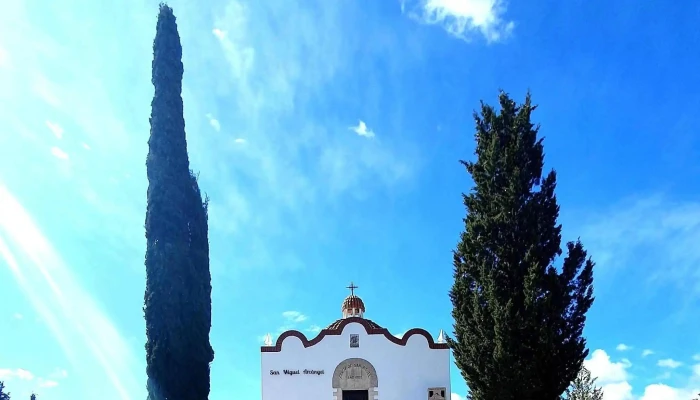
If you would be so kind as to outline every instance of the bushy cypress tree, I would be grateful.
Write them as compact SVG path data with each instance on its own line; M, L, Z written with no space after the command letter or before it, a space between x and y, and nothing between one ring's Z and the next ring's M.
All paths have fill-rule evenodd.
M557 222L559 210L555 195L556 175L552 170L542 179L544 156L542 140L537 138L539 128L531 123L531 113L535 108L528 93L524 104L518 105L501 91L499 98L500 112L482 102L481 114L475 113L476 129L476 161L462 161L474 183L471 192L462 196L466 210L465 229L454 253L454 283L450 295L453 304L454 338L449 339L456 362L469 387L471 400L557 400L576 376L588 351L582 334L587 312L592 303L592 263L580 242L567 243L567 254L560 269L553 265L561 253L561 227Z
M146 222L146 236L147 240L145 305L148 394L150 400L207 400L210 389L210 365L214 356L209 339L211 324L211 277L209 267L208 231L206 203L202 199L196 178L189 168L181 92L183 75L182 50L173 9L161 3L153 49L152 80L155 89L150 120L151 128L147 161L148 191Z

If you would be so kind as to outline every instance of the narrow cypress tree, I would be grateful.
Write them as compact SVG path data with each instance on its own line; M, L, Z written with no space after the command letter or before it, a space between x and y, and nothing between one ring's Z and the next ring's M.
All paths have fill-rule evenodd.
M32 393L30 396L30 400L35 400L37 399L36 394Z
M148 396L149 400L207 400L210 389L210 365L214 356L209 339L211 324L211 277L209 267L207 213L207 201L203 202L196 178L189 168L181 92L183 75L182 50L173 9L161 3L157 24L152 67L152 82L155 88L150 121L151 126L147 164L148 185L146 224L147 247L145 264L146 268L145 314L147 338L146 349L147 358Z
M542 179L544 156L542 140L537 138L539 128L530 123L531 113L535 108L528 93L524 104L518 105L501 91L499 98L500 113L482 102L481 115L475 112L476 130L476 161L461 161L473 179L474 188L462 197L467 212L464 231L454 253L454 283L450 295L453 304L454 338L449 340L457 364L470 389L470 398L476 400L557 400L576 376L588 351L582 334L587 312L592 303L592 263L579 241L566 244L568 253L559 269L553 264L561 253L561 226L557 222L559 210L555 195L556 175L552 170Z

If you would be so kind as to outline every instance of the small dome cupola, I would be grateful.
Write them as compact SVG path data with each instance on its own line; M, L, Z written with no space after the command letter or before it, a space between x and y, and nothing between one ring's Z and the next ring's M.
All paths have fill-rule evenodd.
M354 290L358 288L351 282L350 286L346 287L351 290L351 294L343 301L341 309L343 319L350 317L358 317L363 318L365 310L365 306L363 300L354 294Z

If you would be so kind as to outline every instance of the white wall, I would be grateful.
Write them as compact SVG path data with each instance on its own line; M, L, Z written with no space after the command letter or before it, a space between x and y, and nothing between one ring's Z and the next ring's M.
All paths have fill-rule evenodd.
M412 335L405 346L392 343L382 334L368 335L360 323L351 323L346 325L341 335L328 335L315 345L305 348L299 338L291 336L284 339L281 352L262 352L262 400L333 400L332 376L337 365L349 358L363 358L375 367L378 380L378 400L420 400L427 399L427 389L433 387L447 387L445 399L450 399L450 354L448 349L430 349L426 338L421 335ZM349 334L360 334L360 348L349 348ZM324 371L324 375L304 375L303 369ZM293 370L301 370L301 374L289 376L283 373L284 369ZM271 375L270 370L279 371L280 375Z

